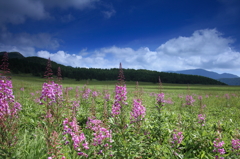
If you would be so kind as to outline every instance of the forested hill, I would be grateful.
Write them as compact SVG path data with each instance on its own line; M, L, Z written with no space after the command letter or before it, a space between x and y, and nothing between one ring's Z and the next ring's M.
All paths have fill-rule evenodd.
M126 82L127 81L137 81L158 83L158 77L160 76L162 82L165 83L191 84L199 84L220 85L226 85L219 81L210 78L194 75L186 75L174 73L170 73L153 71L140 69L141 70L129 69L123 69ZM52 61L52 69L54 74L57 74L57 68L60 66L62 72L61 73L64 80L65 77L72 78L79 80L85 80L89 79L90 80L94 79L102 81L105 80L116 80L118 77L119 69L117 68L108 69L92 68L74 68L69 66L65 66ZM47 59L42 58L38 57L28 57L24 58L9 58L9 67L12 73L16 74L21 73L29 73L35 76L43 77L44 73L46 70ZM2 59L1 55L0 59Z

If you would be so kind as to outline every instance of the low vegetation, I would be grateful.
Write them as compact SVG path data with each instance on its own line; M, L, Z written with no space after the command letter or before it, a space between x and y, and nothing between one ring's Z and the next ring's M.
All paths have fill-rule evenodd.
M29 76L13 76L12 79L2 78L0 85L0 134L1 138L0 143L0 158L19 158L23 159L36 158L59 158L63 159L90 158L132 158L136 159L143 158L233 158L239 158L240 154L240 120L239 116L240 112L240 106L239 99L240 95L238 87L222 86L186 85L158 83L158 84L139 82L124 82L124 71L120 65L118 81L77 81L70 79L61 80L61 73L59 69L56 77L52 79L52 72L49 60L47 70L45 73L45 79ZM3 70L2 74L7 73L8 69L1 64L1 69Z

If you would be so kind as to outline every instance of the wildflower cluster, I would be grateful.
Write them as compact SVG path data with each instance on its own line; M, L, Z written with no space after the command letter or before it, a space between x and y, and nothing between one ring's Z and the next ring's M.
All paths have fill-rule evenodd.
M116 85L115 90L115 100L113 105L112 106L112 115L115 116L120 114L121 112L122 107L125 105L127 105L127 103L125 102L127 99L127 95L126 97L127 92L126 89L126 85L122 86L120 86Z
M186 95L186 105L188 105L192 106L195 101L191 95Z
M232 145L233 151L237 151L240 150L240 139L232 139L231 144L232 142Z
M142 105L142 103L140 99L134 99L133 102L133 107L131 113L130 111L131 118L130 116L131 123L142 121L145 116L146 112L146 108Z
M177 154L179 153L181 148L179 146L182 142L184 138L183 133L183 132L175 130L174 131L172 138L171 145L173 146L170 146L174 149L173 152L175 155L179 155Z
M12 86L12 81L7 78L3 76L1 76L0 83L0 149L1 153L0 156L4 156L4 158L10 158L12 153L12 148L16 145L17 141L17 137L16 135L18 127L17 119L18 117L18 113L21 109L21 104L17 102L15 102L15 96L13 95ZM8 68L8 55L9 54L5 53L2 60L2 65L0 65L0 69L3 70L4 75L8 73L10 73L10 71Z
M52 81L48 83L44 83L42 87L42 93L40 99L40 100L44 100L46 103L47 101L50 106L53 103L55 103L62 99L62 85L57 84ZM41 101L40 104L43 104Z
M160 93L158 94L157 95L157 99L156 97L157 103L159 106L164 106L165 101L164 98L164 93Z
M88 99L90 95L91 91L91 89L87 88L86 85L82 88L84 89L82 96L83 99Z
M182 141L184 137L183 134L183 132L175 130L173 131L176 133L173 133L172 142L171 142L173 146L175 146L179 144L181 144Z
M93 91L92 93L92 97L95 98L97 97L99 93L97 91Z
M112 142L112 138L111 131L107 129L102 126L103 124L101 120L94 119L88 118L88 120L86 126L88 127L85 127L94 131L93 136L94 136L92 144L95 146L99 146L98 145L102 146L106 148L110 147L112 146L108 144ZM101 149L100 151L102 152Z
M198 123L200 123L203 127L205 124L205 118L206 118L205 114L199 114L198 117L198 121L199 119Z
M224 142L225 141L220 141L220 139L218 138L216 138L213 143L214 144L214 148L213 152L214 152L221 155L225 154L225 149L223 148ZM219 158L218 154L217 156L214 156L218 159ZM221 158L219 159L224 159L224 157L219 157Z
M109 101L110 99L110 94L109 93L105 93L104 97L105 101Z
M16 117L19 110L21 110L21 104L15 101L12 89L12 84L11 80L2 79L1 81L0 79L0 119L3 120L6 118L4 117L13 116L11 117L15 116Z
M79 124L78 126L77 121L75 117L74 117L71 123L68 119L67 117L63 122L64 132L63 132L65 143L66 144L67 144L71 141L72 143L73 148L77 151L79 156L83 156L88 157L88 155L82 151L85 149L85 150L89 149L88 144L88 143L84 134L80 129ZM70 136L71 139L72 140L68 140L68 136Z

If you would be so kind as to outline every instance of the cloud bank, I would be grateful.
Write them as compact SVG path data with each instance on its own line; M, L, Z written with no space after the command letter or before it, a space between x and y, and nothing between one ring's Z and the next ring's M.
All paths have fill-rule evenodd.
M3 51L7 51L11 52L12 51L16 51L20 52L25 56L35 56L36 54L36 49L57 49L59 46L59 40L53 37L52 35L45 33L32 34L26 33L13 33L9 32L6 28L2 27L2 28L0 31L0 50Z
M162 44L155 50L151 50L147 47L142 47L137 50L130 48L122 48L114 46L102 48L94 51L95 52L87 52L86 50L82 54L87 56L82 56L79 54L72 54L62 51L55 53L50 53L46 51L38 52L38 56L46 58L50 57L53 60L62 64L67 65L71 65L75 67L90 67L105 68L118 67L119 62L122 62L124 68L145 69L161 71L180 70L188 69L201 68L209 70L213 70L219 72L230 72L240 74L240 53L232 49L231 45L234 41L229 38L225 38L215 29L206 29L204 30L198 30L194 32L191 36L187 37L182 37L182 36L175 38L169 40L163 44Z
M230 45L235 42L230 38L226 38L219 32L215 29L196 30L190 37L184 37L180 36L169 40L162 44L159 44L159 47L154 50L151 50L147 47L141 47L136 50L129 47L123 48L115 46L101 48L88 53L87 49L74 53L61 50L54 52L50 52L45 49L41 51L34 52L34 48L42 45L47 46L43 43L39 44L33 40L37 37L41 37L41 35L37 35L34 38L28 35L22 36L30 38L30 40L25 40L25 43L16 41L17 46L11 47L10 43L4 47L0 44L0 50L12 51L17 48L22 53L26 56L33 55L45 58L51 58L51 60L64 65L76 67L108 68L117 68L120 62L122 63L124 68L144 69L162 71L179 70L199 68L215 71L220 73L225 72L234 73L240 76L240 52L234 50ZM46 35L42 35L45 39L49 39L47 43L53 47L59 45L55 40L50 38Z

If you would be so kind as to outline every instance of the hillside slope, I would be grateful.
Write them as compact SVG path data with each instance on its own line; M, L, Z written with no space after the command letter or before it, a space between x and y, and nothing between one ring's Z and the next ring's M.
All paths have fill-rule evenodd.
M123 69L126 82L127 81L135 81L150 82L157 83L160 76L163 83L193 84L199 84L220 85L226 85L219 81L209 78L200 76L192 75L188 75L173 73L160 72L141 69L140 70L130 69ZM52 68L53 72L56 76L58 67L60 67L63 78L65 77L72 78L78 80L85 80L89 79L90 80L94 79L102 81L107 80L116 80L118 77L119 69L117 68L106 69L94 68L75 68L58 64L56 62L52 62ZM24 58L9 58L9 67L13 73L17 74L20 73L29 73L35 76L43 77L46 69L47 59L42 58L38 57L28 57ZM9 57L11 57L11 53L9 53Z
M227 73L219 74L215 72L209 71L202 69L188 69L190 70L175 71L171 71L169 72L184 74L193 75L197 75L206 77L214 79L229 78L238 78L238 76L235 76L237 75Z

